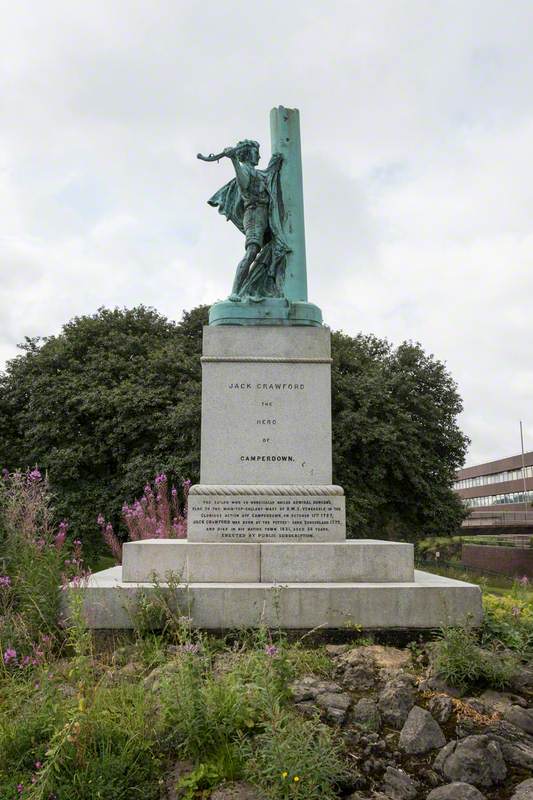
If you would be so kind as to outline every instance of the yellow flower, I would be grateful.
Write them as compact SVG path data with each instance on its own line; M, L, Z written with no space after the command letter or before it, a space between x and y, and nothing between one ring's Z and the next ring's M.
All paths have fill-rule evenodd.
M283 779L287 778L288 774L288 772L287 771L283 771L281 774L281 776Z
M300 781L300 777L297 775L295 775L293 779L294 782L298 782Z

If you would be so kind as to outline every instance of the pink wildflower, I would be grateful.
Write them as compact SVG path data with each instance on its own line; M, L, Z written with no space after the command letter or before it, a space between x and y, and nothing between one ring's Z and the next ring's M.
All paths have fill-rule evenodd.
M42 480L42 475L40 471L36 466L28 475L28 481L31 482L37 482Z
M528 577L524 575L520 578L519 583L522 587L526 587L529 585L529 581Z
M277 656L279 652L278 648L274 645L270 644L265 646L265 652L268 656L273 657Z
M68 529L68 523L64 520L60 523L58 532L55 537L54 542L55 547L59 550L63 545L65 541Z
M13 661L16 662L17 660L17 653L15 649L13 648L7 648L3 656L4 663L7 665Z
M0 575L0 587L7 587L11 586L11 580L9 576L5 575Z
M183 653L194 654L198 654L200 648L200 644L189 643L179 646L178 650Z

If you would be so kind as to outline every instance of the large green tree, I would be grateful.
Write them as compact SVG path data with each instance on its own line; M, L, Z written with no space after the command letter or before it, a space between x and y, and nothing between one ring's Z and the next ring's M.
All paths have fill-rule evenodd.
M0 465L9 469L37 465L47 470L59 512L71 521L72 529L94 548L100 540L95 519L100 512L118 524L122 503L140 495L145 482L164 469L176 482L183 477L198 481L201 377L200 363L202 326L207 322L207 306L185 313L180 323L172 323L151 309L140 307L129 310L100 310L94 315L72 319L58 336L25 341L22 354L10 361L0 379ZM333 430L334 478L346 491L349 535L358 536L404 537L413 540L425 533L453 533L462 518L462 507L450 489L455 471L463 462L467 441L456 424L461 402L456 386L442 363L425 354L419 345L406 343L397 348L372 336L333 334Z

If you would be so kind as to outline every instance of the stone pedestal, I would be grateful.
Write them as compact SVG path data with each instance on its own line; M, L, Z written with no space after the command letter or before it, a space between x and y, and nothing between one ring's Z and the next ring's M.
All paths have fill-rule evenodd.
M220 629L266 624L295 629L323 628L431 628L466 623L479 624L482 617L480 587L414 570L413 547L409 543L372 540L346 540L343 487L332 485L330 354L330 332L324 327L246 327L219 325L204 330L201 467L201 483L190 488L187 540L146 540L124 544L124 565L95 574L83 589L89 624L95 628L131 628L138 597L154 592L154 580L174 594L174 603L201 628Z
M202 379L201 484L192 487L189 497L188 535L190 542L276 542L293 541L310 542L345 541L345 507L342 487L332 485L331 403L331 368L330 335L328 328L219 326L204 328Z
M331 376L330 332L327 328L253 327L221 326L204 328L202 377L201 484L240 485L327 485L332 483L331 404Z

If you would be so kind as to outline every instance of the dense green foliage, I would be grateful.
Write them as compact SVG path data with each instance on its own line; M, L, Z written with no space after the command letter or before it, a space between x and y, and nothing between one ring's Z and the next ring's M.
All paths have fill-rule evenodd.
M141 307L130 310L100 310L96 315L72 319L58 336L27 341L20 356L12 360L0 380L0 465L13 469L37 464L48 473L60 515L70 520L72 530L90 547L100 541L95 517L100 513L118 525L122 503L140 496L144 483L163 470L173 482L185 478L198 481L201 374L200 365L202 325L207 321L206 306L185 314L180 324L171 323L153 310ZM434 533L453 534L462 517L462 507L450 489L455 469L463 463L466 441L455 421L462 405L455 384L442 363L425 354L419 345L406 343L397 348L372 336L351 337L334 332L332 373L334 481L344 487L347 497L348 529L351 535L414 539Z
M10 362L6 374L0 378L0 450L2 465L9 468L37 464L46 471L55 494L58 513L70 521L71 530L82 536L86 547L101 540L95 520L99 513L117 523L123 502L139 496L146 481L162 470L175 482L181 477L197 478L199 468L200 372L201 332L205 317L205 308L186 314L179 325L169 322L154 311L141 307L131 310L101 310L93 316L74 319L65 326L61 334L41 341L27 341L23 355Z
M457 416L463 407L455 383L442 363L425 353L418 344L404 343L395 349L387 342L370 335L353 337L334 332L332 339L333 368L332 375L334 480L344 486L347 496L347 514L352 535L415 540L424 534L453 534L464 517L463 506L451 488L456 469L462 465L468 441L457 425Z

